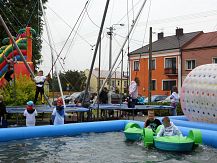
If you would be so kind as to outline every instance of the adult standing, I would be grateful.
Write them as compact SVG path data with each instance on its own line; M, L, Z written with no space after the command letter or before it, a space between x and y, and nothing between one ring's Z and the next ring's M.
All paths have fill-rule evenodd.
M179 102L179 97L180 99L178 92L178 90L176 86L175 85L172 89L172 93L170 97L171 103L172 109L171 107L170 114L173 116L177 116L177 106Z
M6 105L5 106L3 95L0 95L0 127L5 128L7 127L7 118Z
M41 99L43 105L44 103L44 84L47 79L48 81L49 75L47 77L43 75L43 71L41 69L38 73L38 74L34 79L36 85L36 89L34 101L34 104L36 104L38 98L39 92L41 95Z
M129 98L130 102L128 102L128 107L131 108L135 108L136 100L137 102L138 92L138 87L140 83L140 81L138 77L134 77L136 78L132 81L131 82L129 88L129 92L130 100Z

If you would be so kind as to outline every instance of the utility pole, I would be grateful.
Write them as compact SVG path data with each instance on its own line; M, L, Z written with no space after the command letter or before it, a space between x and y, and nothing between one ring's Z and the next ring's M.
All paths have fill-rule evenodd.
M124 26L124 24L113 24L112 26L108 28L109 30L110 31L106 33L109 35L110 42L109 49L109 71L111 71L112 65L112 40L113 32L115 29L114 27L115 25ZM108 103L111 104L111 94L112 90L111 89L111 79L112 77L111 72L108 77L108 91L109 89L108 98ZM116 85L115 86L116 88Z
M112 25L109 29L109 32L106 33L109 35L110 42L109 47L109 72L111 70L112 62L112 41L113 29L114 29ZM111 74L109 74L108 85L108 91L109 89L108 98L108 103L111 104L111 90L112 92L111 87L111 76L112 78Z
M152 85L152 27L150 27L150 31L149 44L149 76L148 80L149 78L148 83L148 103L152 102L151 101L151 97Z

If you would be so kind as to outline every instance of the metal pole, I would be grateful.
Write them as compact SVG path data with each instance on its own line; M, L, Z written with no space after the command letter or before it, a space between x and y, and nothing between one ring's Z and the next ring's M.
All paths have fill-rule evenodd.
M47 23L46 14L44 10L42 0L40 0L40 2L42 10L43 16L45 22L46 32L47 30L48 40L50 45L49 45L51 50L51 54L53 57L54 60L54 55L52 45L51 37L49 32ZM56 72L59 86L60 91L61 95L62 99L63 97L63 93L61 83L60 81L58 69L56 65L54 65L55 67ZM65 108L65 101L63 98L63 102Z
M109 46L110 44L109 49L109 72L111 70L112 62L112 38L113 32L113 28L112 25L109 29L109 32L106 33L111 37L109 37L110 39L110 43ZM111 87L111 78L112 78L111 74L109 75L108 84L109 82L108 87L109 92L108 95L108 103L111 104L111 90L112 92Z
M148 85L148 103L152 102L151 101L151 97L152 85L152 27L150 27L150 31L149 46L149 78L148 82L149 80Z
M123 90L122 92L123 86L123 82L122 84L123 80L123 48L122 51L122 57L121 61L122 59L121 64L121 84L120 97L120 105L122 102L122 96Z
M100 83L100 77L101 63L101 41L100 39L99 50L99 63L98 76L98 80L97 95L97 105L98 103L97 110L97 121L99 118L99 97Z
M132 31L134 27L136 22L137 22L138 19L140 14L141 14L143 8L147 0L144 0L144 1L138 13L133 25L132 25L130 30L122 46L120 51L117 56L112 66L108 76L111 75L111 73L118 59L121 54L122 50L124 47ZM108 77L104 80L103 86L102 84L100 91L101 92L103 87L104 87L105 84L108 79Z
M95 61L96 57L99 44L101 39L101 35L102 33L105 20L109 4L110 0L107 0L103 16L100 29L99 32L96 45L92 61L89 74L88 77L85 90L84 98L82 102L84 105L84 100L86 99L86 95L87 95L90 83L91 76L92 74L93 68Z

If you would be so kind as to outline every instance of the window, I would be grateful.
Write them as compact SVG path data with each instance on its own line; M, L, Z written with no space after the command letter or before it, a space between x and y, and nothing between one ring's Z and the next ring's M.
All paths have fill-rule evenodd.
M186 60L186 70L191 70L195 68L196 66L196 61L194 60Z
M120 81L118 79L117 85L119 86L120 85Z
M165 58L165 68L169 68L176 69L176 58Z
M152 80L151 90L156 90L156 80Z
M163 81L163 90L166 91L171 91L173 86L176 86L176 80L170 80L166 81Z
M134 61L134 71L139 71L139 61Z
M155 70L156 68L156 59L152 59L152 63L151 67L152 65L152 70ZM148 63L148 67L149 69L149 65Z
M103 84L103 80L100 80L100 88Z
M124 86L126 89L127 85L127 81L124 81Z
M217 63L217 58L213 58L212 61L212 63Z
M113 79L111 84L114 88L115 86L115 81Z
M155 70L156 68L156 59L152 59L152 70Z

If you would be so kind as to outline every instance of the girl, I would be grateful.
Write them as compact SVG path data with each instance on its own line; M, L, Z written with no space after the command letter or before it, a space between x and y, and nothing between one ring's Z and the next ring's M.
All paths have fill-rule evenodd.
M64 124L64 119L66 115L65 111L64 110L63 101L61 97L60 96L57 100L57 104L56 108L53 109L52 116L52 120L54 125L60 125Z

